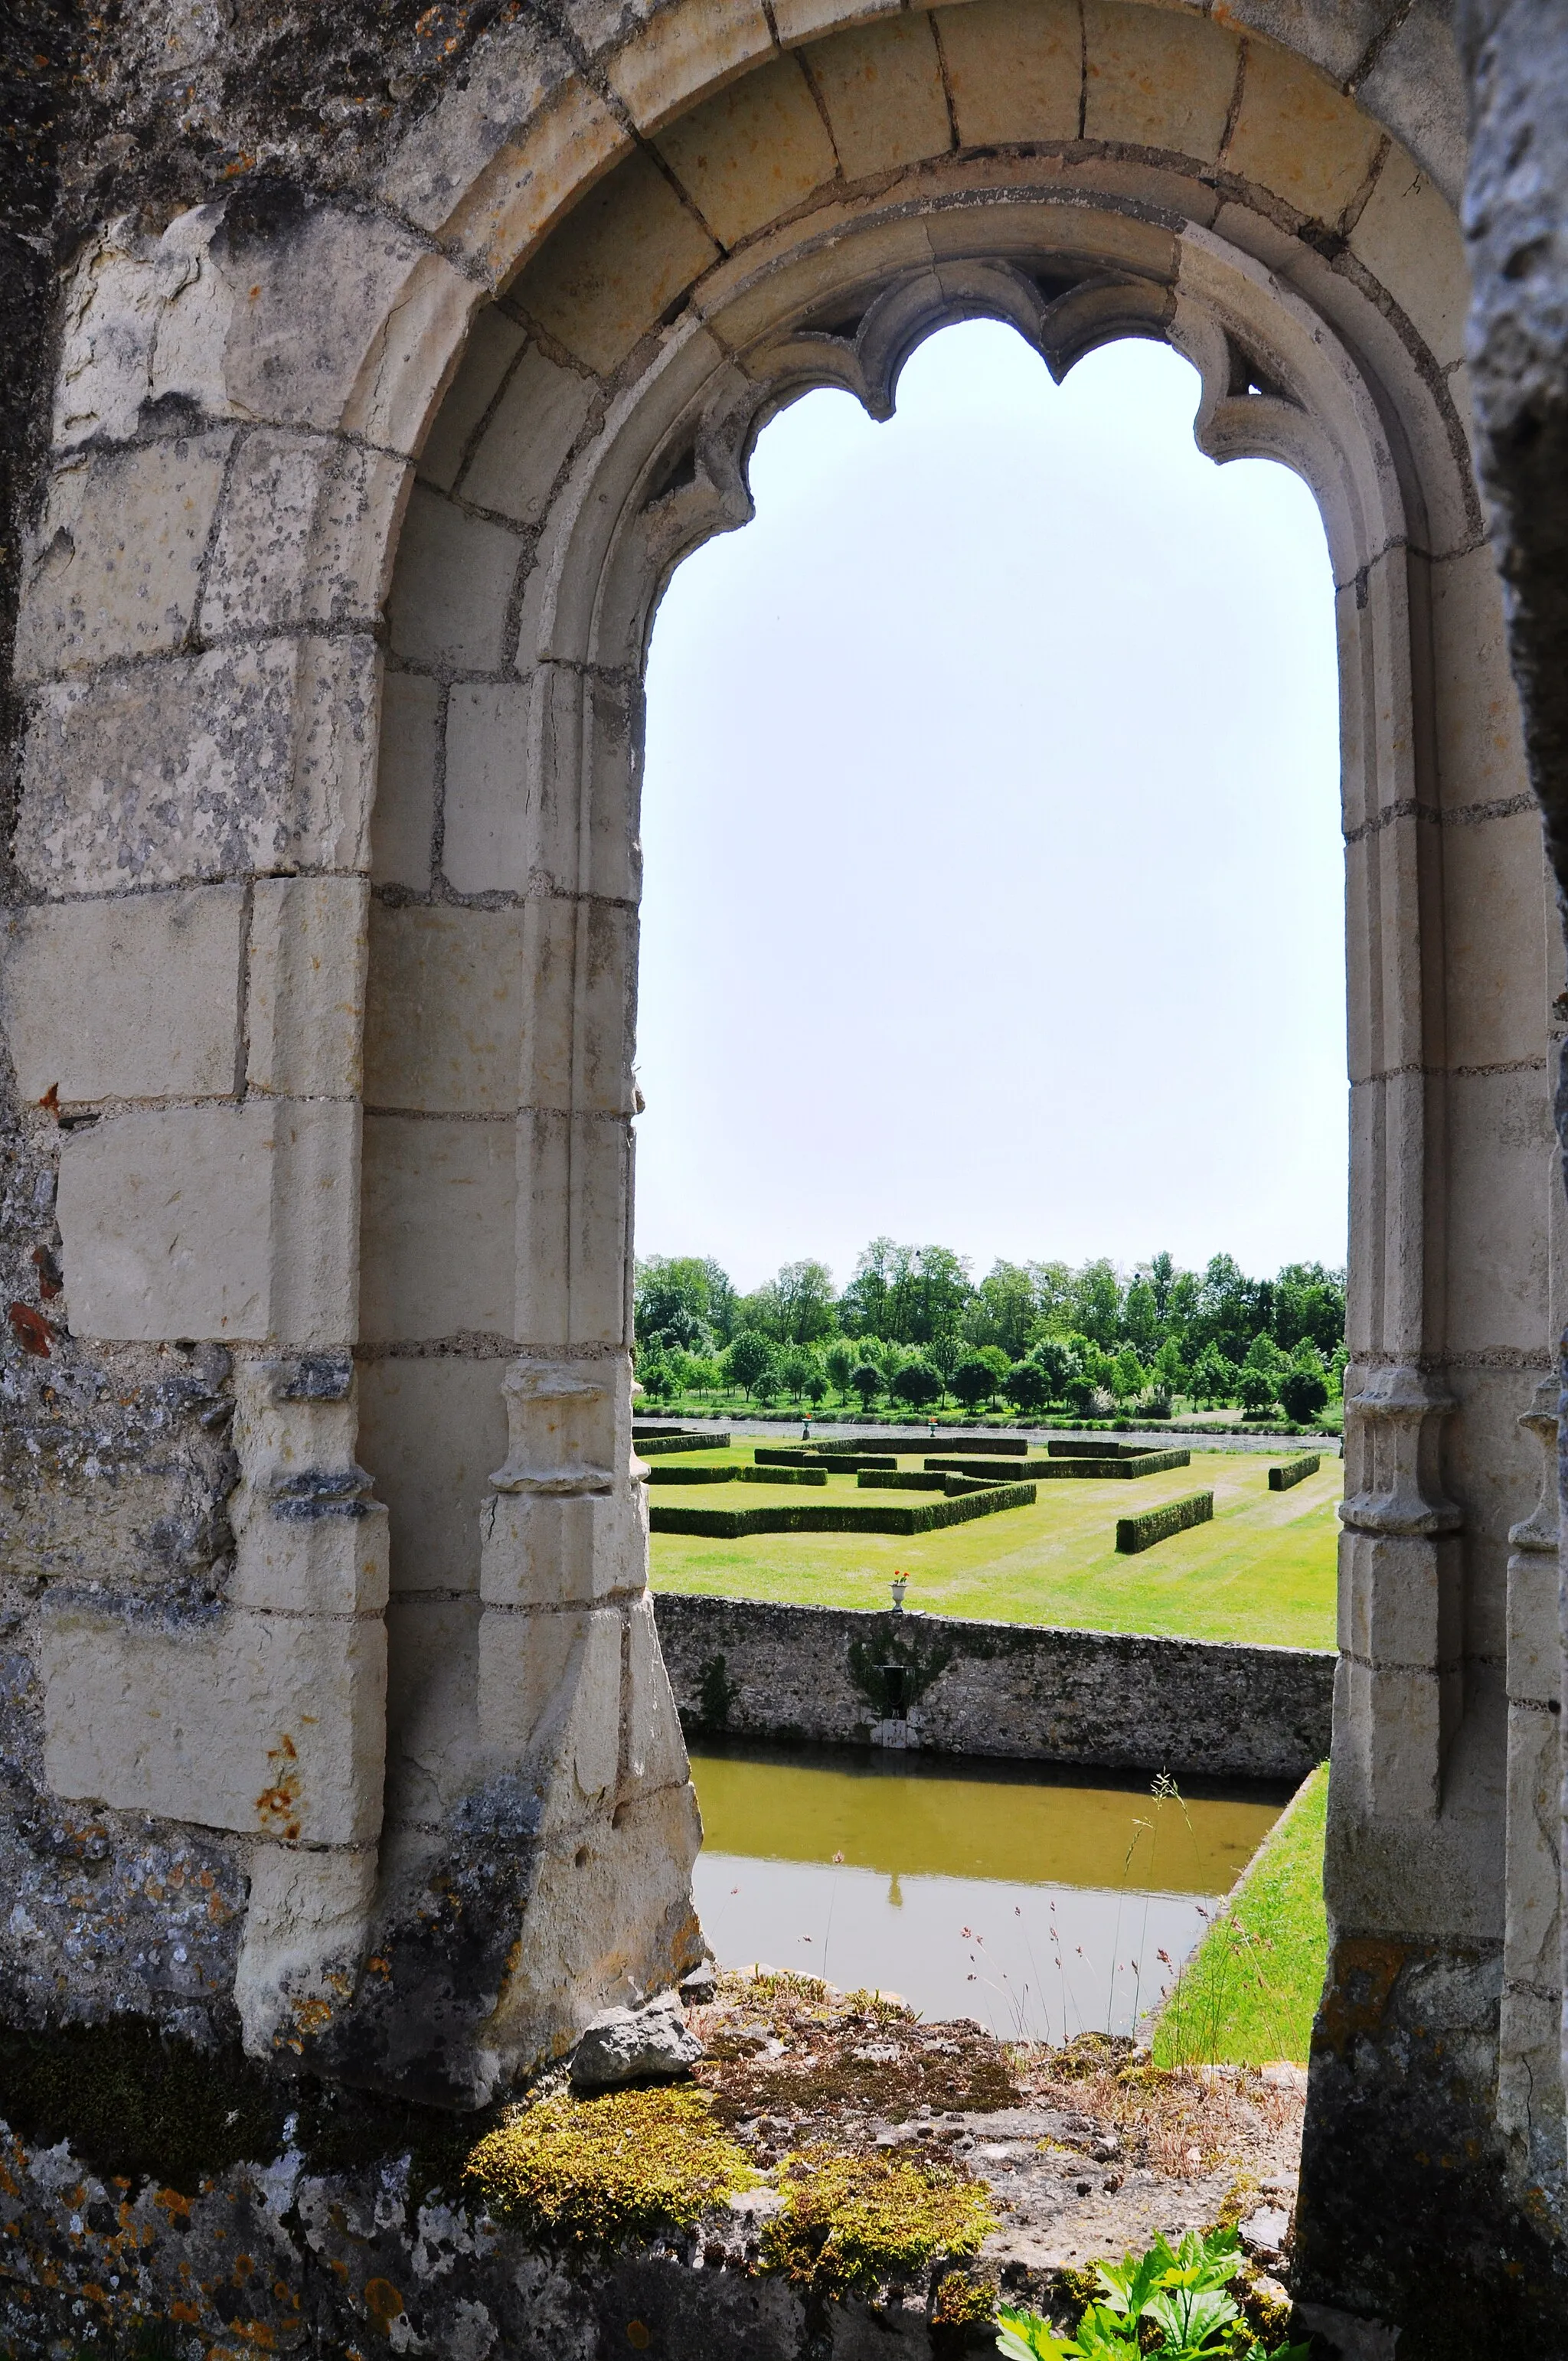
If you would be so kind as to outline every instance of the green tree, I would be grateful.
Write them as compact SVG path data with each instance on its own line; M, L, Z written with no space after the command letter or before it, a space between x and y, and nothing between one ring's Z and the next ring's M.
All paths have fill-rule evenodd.
M837 1326L836 1297L830 1269L821 1261L806 1259L785 1264L754 1299L764 1308L769 1331L785 1344L806 1345L832 1335Z
M1074 1328L1104 1348L1114 1348L1122 1330L1123 1292L1114 1267L1107 1258L1102 1258L1085 1264L1073 1277L1071 1310Z
M861 1360L851 1369L850 1378L850 1385L860 1397L862 1410L868 1410L872 1402L883 1389L883 1376L881 1368L872 1362Z
M836 1338L828 1346L824 1358L824 1366L827 1376L838 1391L841 1400L847 1400L850 1390L851 1373L860 1356L854 1345L849 1339Z
M1147 1373L1136 1352L1125 1345L1114 1357L1111 1373L1110 1390L1118 1401L1133 1401L1146 1389L1148 1381Z
M1311 1343L1324 1357L1332 1355L1343 1342L1345 1317L1345 1271L1330 1269L1319 1263L1289 1264L1281 1268L1274 1283L1274 1335L1288 1352L1303 1340Z
M1146 1361L1151 1359L1160 1342L1161 1325L1155 1290L1148 1279L1140 1275L1129 1285L1124 1308L1124 1331L1126 1340L1139 1356Z
M996 1386L996 1376L989 1362L977 1352L961 1358L953 1373L951 1389L960 1403L967 1409L975 1409L993 1396Z
M1038 1300L1033 1274L1027 1267L998 1260L978 1286L964 1315L964 1334L976 1348L993 1345L1007 1356L1010 1362L1021 1358L1027 1349L1038 1315Z
M941 1378L924 1357L912 1357L904 1364L893 1379L891 1390L894 1399L916 1409L927 1407L938 1400L943 1390Z
M1297 1423L1310 1423L1327 1405L1329 1397L1326 1378L1322 1372L1300 1367L1292 1363L1278 1384L1279 1398L1290 1419Z
M771 1339L754 1331L743 1330L734 1340L724 1357L726 1372L730 1383L740 1385L748 1395L757 1395L760 1383L765 1380L767 1373L777 1370L777 1356Z
M784 1353L780 1363L781 1382L792 1400L798 1401L806 1392L814 1375L821 1369L820 1356L798 1345Z
M734 1297L730 1282L717 1264L694 1257L652 1257L637 1263L634 1280L634 1334L639 1345L673 1346L702 1353L710 1352L720 1325L720 1312Z
M1278 1379L1274 1373L1258 1366L1249 1364L1243 1367L1239 1373L1236 1390L1244 1411L1252 1415L1265 1414L1273 1408L1277 1395Z
M916 1247L884 1236L873 1239L858 1258L855 1271L839 1308L845 1332L859 1335L875 1334L903 1344L922 1344L956 1328L972 1292L967 1262L949 1249L937 1245Z
M645 1396L653 1401L663 1401L671 1398L678 1389L677 1378L668 1361L656 1351L638 1360L637 1377Z
M1203 1346L1191 1370L1190 1382L1192 1392L1198 1400L1209 1405L1228 1403L1236 1398L1237 1371L1234 1363L1212 1342Z
M815 1411L828 1394L828 1383L827 1373L820 1362L814 1362L804 1389L806 1396Z
M1052 1403L1066 1399L1069 1384L1083 1374L1078 1351L1070 1338L1048 1334L1036 1340L1030 1349L1028 1360L1040 1370L1046 1389L1045 1400Z
M1015 1409L1025 1416L1042 1411L1050 1396L1047 1378L1038 1363L1031 1358L1020 1361L1010 1369L1003 1382L1003 1391Z
M1168 1398L1181 1390L1186 1383L1186 1374L1179 1347L1173 1336L1167 1336L1156 1354L1151 1368L1151 1380L1159 1392Z

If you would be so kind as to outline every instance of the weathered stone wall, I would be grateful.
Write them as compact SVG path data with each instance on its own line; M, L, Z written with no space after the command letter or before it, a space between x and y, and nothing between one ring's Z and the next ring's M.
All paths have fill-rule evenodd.
M0 1936L13 2022L119 2015L466 2104L565 2039L587 2008L688 1957L692 1802L649 1614L630 1442L629 1267L641 660L659 589L685 550L749 514L743 466L757 423L809 383L847 386L881 416L918 337L976 311L1012 321L1058 372L1113 335L1166 335L1201 371L1201 447L1286 459L1322 506L1341 631L1353 1099L1351 1409L1328 1887L1337 1960L1314 2084L1304 2266L1322 2303L1397 2322L1414 2356L1527 2310L1563 2248L1558 1652L1528 1422L1560 1327L1565 1224L1546 1113L1563 982L1467 423L1464 82L1441 0L1177 11L1116 0L959 0L931 11L806 0L485 7L159 5L130 11L12 10L5 26L7 369L0 619L23 572L6 713L26 737L6 874L4 1284L7 1798L27 1899ZM1476 5L1475 368L1540 788L1556 813L1560 612L1561 208L1550 8ZM1420 2158L1454 2153L1479 2231L1459 2267ZM1438 1991L1460 2032L1421 2079L1404 2014Z
M661 1644L686 1734L755 1737L831 1744L908 1744L948 1753L1296 1783L1329 1753L1334 1657L1327 1652L1193 1642L970 1620L905 1612L842 1610L660 1592L655 1605Z

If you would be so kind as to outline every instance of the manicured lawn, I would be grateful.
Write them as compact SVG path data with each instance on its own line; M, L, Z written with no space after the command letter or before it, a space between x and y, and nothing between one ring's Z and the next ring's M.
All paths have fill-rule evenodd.
M1334 1638L1335 1502L1343 1493L1343 1466L1331 1457L1313 1477L1284 1494L1267 1490L1268 1455L1195 1451L1190 1467L1133 1481L1052 1481L1039 1485L1036 1505L916 1537L841 1534L755 1535L730 1542L655 1533L651 1543L653 1588L839 1607L885 1608L894 1570L909 1576L907 1608L961 1617L1118 1631L1328 1648ZM1213 1489L1215 1518L1133 1557L1114 1550L1115 1519L1201 1488ZM857 1497L853 1480L830 1477L827 1488L657 1485L651 1495L655 1503L722 1506ZM752 1444L725 1453L692 1454L688 1464L752 1464Z
M1328 1774L1326 1763L1310 1776L1290 1808L1266 1839L1226 1913L1218 1918L1164 2005L1155 2034L1154 2058L1160 2066L1207 2063L1262 2064L1283 2059L1304 2064L1327 1964L1327 1931L1322 1883Z

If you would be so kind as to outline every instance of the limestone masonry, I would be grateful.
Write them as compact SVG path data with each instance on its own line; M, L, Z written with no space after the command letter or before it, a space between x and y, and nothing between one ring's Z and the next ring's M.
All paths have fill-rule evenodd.
M422 2141L564 2052L594 2013L665 1988L702 1953L689 1894L698 1817L645 1587L646 1509L630 1444L630 1272L642 663L658 595L684 554L750 516L745 465L758 426L809 386L844 387L884 418L910 350L954 318L1010 321L1057 374L1116 336L1163 337L1200 372L1200 448L1283 460L1313 488L1332 554L1341 663L1352 1123L1349 1416L1328 1874L1332 1958L1311 2067L1294 2286L1343 2354L1560 2348L1568 2300L1562 2010L1556 1358L1568 1228L1551 1103L1567 1002L1555 890L1568 884L1568 27L1553 1L1145 0L532 0L148 1L125 11L16 0L0 26L0 504L5 882L0 1550L0 2081L28 2236L0 2224L0 2343L63 2356L165 2301L127 2232L202 2168L264 2257L294 2128L355 2123L362 2226ZM395 2283L344 2263L293 2349L417 2348ZM435 2348L464 2357L536 2350L493 2261L468 2263ZM192 2276L190 2350L239 2350L253 2315L236 2278Z

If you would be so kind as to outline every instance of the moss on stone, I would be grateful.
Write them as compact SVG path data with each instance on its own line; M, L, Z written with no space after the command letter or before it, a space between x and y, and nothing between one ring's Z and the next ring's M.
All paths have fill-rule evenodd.
M26 2138L47 2146L65 2139L81 2160L104 2177L150 2178L185 2196L195 2196L203 2181L244 2160L266 2161L278 2154L291 2102L286 2090L236 2048L216 2052L169 2037L139 2019L30 2031L0 2026L0 2115Z
M762 2264L821 2296L872 2291L883 2284L909 2282L940 2257L973 2255L997 2223L983 2185L955 2168L873 2155L806 2150L787 2158L779 2174L783 2208L765 2226L762 2246Z
M683 2087L626 2091L582 2100L563 2092L513 2114L475 2147L465 2169L468 2187L491 2211L535 2232L579 2245L611 2245L629 2237L647 2237L672 2225L687 2228L714 2204L757 2184L759 2177L740 2147L726 2135L704 2093Z

